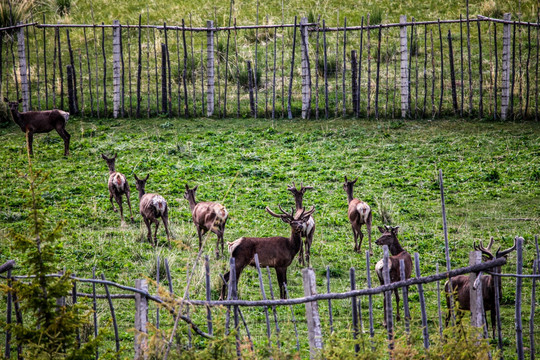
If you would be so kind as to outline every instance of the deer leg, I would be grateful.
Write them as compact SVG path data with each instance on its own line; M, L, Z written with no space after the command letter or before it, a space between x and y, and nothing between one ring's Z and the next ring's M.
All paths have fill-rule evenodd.
M130 193L128 189L125 194L126 194L126 197L128 206L130 213L131 222L134 222L133 213L132 215L132 210L130 202ZM126 184L127 186L127 181Z
M203 234L202 233L202 229L198 226L197 225L197 230L199 241L199 248L198 248L200 252L202 245L202 238Z
M298 259L300 265L303 266L305 265L304 260L304 250L305 240L303 239L301 239L301 244L299 252Z
M110 194L110 201L114 212L117 212L118 211L115 206L113 200L113 196L114 198L113 194Z
M287 282L287 278L286 276L287 268L285 267L276 267L275 269L279 287L280 289L280 298L282 299L286 299L286 293L284 284L288 283Z
M361 230L361 224L358 229L358 233L359 237L358 247L356 251L359 253L361 252L361 247L364 235L363 234Z
M311 233L307 235L305 245L306 246L305 251L305 260L308 266L310 265L310 251L313 239L314 231L315 227L313 227Z
M121 219L121 223L124 224L125 222L123 214L123 209L121 195L117 195L116 197L115 195L115 200L117 203L120 211Z
M230 275L230 271L226 273L225 273L223 277L226 282L223 285L221 291L219 300L223 300L227 299L228 290L228 286Z
M371 210L368 216L368 221L366 222L367 234L368 232L369 249L370 255L373 255L372 247L371 242L372 224L372 215Z
M497 338L496 337L496 315L495 308L494 305L490 311L490 314L492 326L493 339ZM486 323L487 325L487 320Z
M159 221L158 219L154 219L155 226L154 239L154 245L157 245L157 233L159 225Z
M354 227L354 225L352 225L353 236L354 238L355 244L354 251L358 251L359 247L358 249L358 245L357 238L358 240L358 235Z
M399 304L399 299L400 301L398 289L395 289L394 292L396 299L396 321L400 321Z
M167 237L168 243L169 248L171 248L170 237L170 233L168 227L168 213L167 211L162 215L163 225L164 225Z
M60 136L64 141L64 156L68 156L69 154L69 149L70 135L64 128L60 127L61 128L56 128L56 130Z
M33 132L32 132L28 130L27 133L27 144L28 150L30 155L33 155Z
M388 292L384 292L383 295L383 301L384 301L383 305L384 311L383 324L384 328L387 328L387 305L386 307L387 301L387 296L391 295L386 293Z
M150 220L144 217L143 218L145 223L147 227L147 239L152 245L151 236L151 224Z

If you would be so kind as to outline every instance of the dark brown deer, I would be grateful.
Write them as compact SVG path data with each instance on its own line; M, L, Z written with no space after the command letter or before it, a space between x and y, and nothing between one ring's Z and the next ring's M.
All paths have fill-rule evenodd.
M454 298L458 305L459 312L456 314L459 322L464 315L464 311L470 311L470 280L469 275L459 275L451 279L453 291L450 291L450 286L449 281L445 283L446 300L448 309L446 320L446 326L448 326L451 314L450 309L450 294L454 293ZM502 287L501 278L497 276L486 275L482 275L481 279L482 287L483 304L485 312L490 311L492 327L493 338L495 338L496 324L495 299L495 281L497 281L499 296L500 300L502 297ZM516 241L513 246L503 251L497 250L495 257L490 250L494 241L492 237L487 248L484 247L481 241L479 245L474 244L474 249L482 252L484 260L491 260L505 257L511 252L516 249ZM493 273L501 273L501 265L490 269Z
M65 129L70 113L58 109L43 111L30 111L21 113L18 110L19 103L21 103L23 99L13 102L10 101L6 98L4 98L4 102L8 103L14 122L20 127L23 132L27 133L28 141L28 148L30 155L33 155L33 137L34 133L47 133L55 129L64 141L64 156L69 156L69 149L70 135Z
M310 264L310 249L312 244L315 228L315 222L313 216L311 216L306 223L306 227L301 234L302 238L305 238L303 246L301 246L298 258L301 265ZM303 183L301 183L299 191L296 187L295 183L293 181L292 185L287 188L293 195L295 199L296 211L297 213L303 211L303 197L304 193L308 190L312 190L314 188L311 186L303 186ZM304 255L304 247L305 249L305 258Z
M290 237L279 237L281 236L260 238L250 237L242 237L233 242L228 243L229 252L235 259L236 285L244 268L248 265L255 266L254 255L258 254L260 266L264 267L267 266L275 269L280 291L280 297L285 300L286 296L285 285L287 282L287 268L292 262L302 246L302 240L300 235L310 217L315 210L313 206L309 211L302 210L300 213L296 213L293 208L290 214L280 207L282 214L276 214L266 206L266 211L273 216L279 218L284 222L290 225L291 229L291 233ZM222 300L226 297L227 287L225 283L222 289L221 296ZM224 276L225 279L228 283L230 275L228 271Z
M135 174L136 184L136 188L139 192L140 212L147 227L148 232L147 235L148 240L153 246L157 245L157 232L159 224L159 218L162 219L165 229L169 246L170 248L170 235L168 227L168 208L167 203L161 195L153 193L145 194L145 184L149 177L149 174L143 179L139 179ZM152 242L151 235L151 223L155 223L154 243Z
M110 201L114 212L118 211L115 206L113 202L113 197L117 203L120 210L121 219L121 223L125 224L123 213L122 199L122 195L126 195L127 203L129 208L131 221L134 222L130 200L130 190L129 185L126 178L122 173L115 171L115 161L117 157L117 153L111 158L110 158L103 154L101 154L102 157L106 162L108 166L109 170L108 188L110 196Z
M346 175L343 187L347 195L349 207L348 208L348 216L352 227L355 244L354 251L360 253L362 241L364 236L361 230L362 225L366 225L368 235L370 255L374 253L372 251L371 240L372 218L371 207L366 203L353 197L353 188L359 177L352 181L348 181Z
M397 237L399 227L395 227L385 226L384 228L379 226L379 230L382 234L380 238L376 240L376 244L380 246L387 245L391 256L389 256L388 262L388 266L390 278L390 282L393 283L401 280L400 271L400 260L403 259L405 267L405 279L409 279L412 271L412 260L411 256L400 244ZM383 271L384 259L380 259L376 264L375 269L381 285L384 285ZM399 296L398 289L395 289L394 292L396 300L396 317L397 321L400 321L399 305ZM386 327L387 310L385 301L383 325Z
M226 223L228 219L228 212L224 206L216 202L201 202L197 203L195 199L196 193L198 186L196 186L191 190L187 183L185 186L186 190L184 196L188 200L192 216L193 221L197 230L199 241L199 252L202 246L202 237L209 231L211 231L217 235L216 255L219 259L220 253L219 249L221 244L221 255L223 255L224 249L224 241L223 239Z

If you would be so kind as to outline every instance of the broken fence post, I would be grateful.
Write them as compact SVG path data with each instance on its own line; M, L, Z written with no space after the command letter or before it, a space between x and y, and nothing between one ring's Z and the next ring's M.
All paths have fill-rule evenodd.
M322 348L322 335L320 319L318 309L318 302L305 302L306 311L306 315L308 330L308 334L310 350L310 359L318 358L319 352ZM304 296L308 297L317 294L316 288L315 271L311 268L303 268L302 272L304 292Z

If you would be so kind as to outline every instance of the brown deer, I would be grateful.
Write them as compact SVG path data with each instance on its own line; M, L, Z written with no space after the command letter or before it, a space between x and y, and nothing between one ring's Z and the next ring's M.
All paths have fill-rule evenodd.
M390 278L390 282L393 283L401 280L400 271L400 260L403 259L405 267L405 279L409 279L412 271L412 260L411 256L400 244L397 237L398 227L385 226L384 228L379 226L379 230L382 234L380 238L375 241L377 245L382 246L387 245L391 256L389 256L388 262L388 266ZM384 259L380 259L376 264L375 269L381 285L384 285L383 271ZM397 313L396 317L397 321L400 321L399 305L399 296L398 289L395 289L394 292L396 300L396 309ZM386 327L387 308L385 301L383 325Z
M315 228L315 222L313 216L310 216L306 224L306 228L302 231L301 235L305 240L303 246L301 246L298 258L301 265L310 264L310 249L312 244ZM304 193L308 190L312 190L314 188L311 186L303 186L303 183L301 183L299 191L296 187L295 183L293 181L292 185L287 188L293 195L295 199L296 211L297 213L303 211L303 197ZM305 258L304 255L304 246L305 248Z
M459 322L464 315L464 311L470 311L470 280L469 275L459 275L451 279L453 291L450 290L450 284L447 280L445 284L446 299L448 310L446 321L446 327L451 317L450 306L450 294L453 293L455 301L459 304L457 308L461 310L457 316ZM499 298L502 299L502 285L500 276L482 275L481 279L482 287L483 304L485 312L490 311L493 336L495 339L496 324L495 301L495 281L497 281ZM482 241L477 247L476 242L473 246L475 250L482 252L484 260L491 260L505 257L511 252L516 249L516 240L513 246L503 251L497 250L495 256L492 254L491 249L494 241L492 237L487 248L484 248ZM502 266L498 266L491 269L495 273L500 273Z
M188 200L192 216L193 221L197 230L199 241L199 252L202 246L202 237L209 231L211 231L217 235L216 255L219 259L220 253L220 243L221 245L221 255L223 255L224 249L224 241L223 239L226 223L228 219L228 212L224 206L216 202L201 202L197 203L195 199L196 193L198 186L196 186L191 190L187 183L185 186L186 190L184 196Z
M123 213L122 199L122 195L126 195L127 203L129 208L131 221L134 222L130 200L130 190L129 185L125 176L119 172L115 171L115 161L117 157L117 154L110 158L103 154L101 154L102 157L106 162L108 166L109 170L108 188L110 196L110 201L114 212L118 211L115 206L113 202L113 197L117 203L120 210L121 219L121 223L125 224Z
M372 214L370 206L366 203L353 197L353 188L359 177L352 181L348 181L346 175L343 187L347 195L348 201L348 216L352 227L355 244L354 251L360 253L362 241L364 236L361 230L362 225L366 225L369 243L369 250L371 255L373 254L372 249L371 242Z
M64 141L64 156L69 156L69 150L70 134L65 130L69 117L69 113L58 109L43 111L30 111L21 113L18 110L19 103L21 103L22 99L12 102L6 98L3 100L8 103L14 122L20 127L23 132L27 133L28 141L28 148L30 155L33 155L33 137L34 133L47 133L55 129Z
M308 212L303 209L300 213L295 213L293 208L290 214L280 207L282 214L276 214L266 206L266 210L269 214L280 219L291 226L291 233L290 237L279 237L281 236L260 238L250 237L242 237L232 242L228 243L229 252L235 259L236 285L244 268L248 265L255 266L254 255L258 254L260 265L271 267L275 269L280 291L281 300L286 298L285 284L287 283L287 268L291 264L302 245L301 233L310 217L315 210L313 206ZM227 285L224 283L221 294L222 299L226 297L227 289ZM224 276L227 283L230 275L228 271Z
M147 175L145 179L140 179L134 174L136 181L136 188L139 192L140 212L147 227L148 232L147 235L148 240L153 246L157 245L157 232L159 224L159 218L161 218L166 232L169 247L171 247L170 240L170 235L168 227L168 209L166 200L161 195L152 193L145 194L145 185L150 175ZM151 224L155 223L154 243L151 239Z

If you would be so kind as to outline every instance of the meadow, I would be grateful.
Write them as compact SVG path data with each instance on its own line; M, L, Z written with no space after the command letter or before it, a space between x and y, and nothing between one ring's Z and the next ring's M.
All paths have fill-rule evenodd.
M318 292L326 292L326 266L330 267L332 292L343 292L349 288L349 268L356 268L357 288L366 287L365 256L353 252L354 241L347 217L347 198L342 186L344 177L358 178L354 194L373 208L374 240L378 237L377 225L400 226L399 240L410 253L419 252L422 275L434 274L438 263L444 269L444 245L438 177L438 168L444 173L452 267L466 266L473 242L495 237L496 246L511 247L515 235L524 237L525 272L530 274L535 251L534 238L540 231L540 129L537 123L471 122L451 119L436 121L374 121L339 119L322 121L230 119L193 119L157 118L141 120L88 119L74 117L66 128L71 134L71 156L62 158L63 144L56 133L35 136L33 168L49 174L40 189L49 228L62 219L66 221L58 250L59 270L64 268L82 277L89 277L93 266L111 280L131 286L136 278L156 278L156 257L169 259L175 292L181 295L198 249L198 241L187 201L183 196L185 185L199 185L197 199L201 201L220 201L230 211L224 241L232 241L242 236L288 236L290 227L264 212L265 206L291 208L295 201L286 188L293 182L315 187L303 197L305 206L314 205L317 226L313 243L311 265L316 271ZM24 136L14 124L0 128L0 160L2 164L0 196L0 263L26 256L12 249L11 232L27 232L27 210L19 193L27 187L24 177L28 167ZM158 233L158 246L154 249L146 240L146 229L138 212L138 202L133 175L141 177L150 174L146 191L161 193L169 203L169 216L174 240L172 249L168 249L163 226ZM108 169L101 153L118 155L116 169L127 176L132 188L131 198L135 222L120 227L120 216L112 211L107 190ZM515 287L513 279L503 279L503 329L507 354L512 354ZM204 251L211 259L213 300L218 298L221 284L218 273L224 273L228 265L226 259L214 260L215 235L208 238ZM239 296L243 299L261 299L256 270L247 268L240 279ZM303 296L300 264L295 260L288 270L288 287L291 298ZM333 305L336 328L350 329L350 301L335 301ZM132 305L122 303L117 313L123 326L122 340L132 340ZM245 310L256 342L264 341L263 316L260 310ZM434 284L426 286L430 332L437 332L436 289ZM191 299L204 298L204 266L198 264L190 291ZM531 281L524 281L524 328L528 329ZM382 334L382 297L375 297L375 321L377 334ZM410 301L413 311L413 323L419 324L418 292L411 288ZM515 273L515 253L511 253L503 272ZM98 310L101 324L109 317L107 305L103 302ZM306 329L301 327L302 357L307 356ZM205 323L202 309L193 315L198 322ZM291 315L287 308L279 308L280 317L286 318ZM382 256L382 250L373 244L376 260ZM300 318L304 311L304 306L296 306L295 312ZM325 322L327 306L321 303L321 311ZM17 274L25 274L25 268L17 268ZM278 286L272 273L274 292ZM290 319L282 326L290 330ZM291 340L286 346L292 349L295 342ZM367 250L367 238L361 248Z

